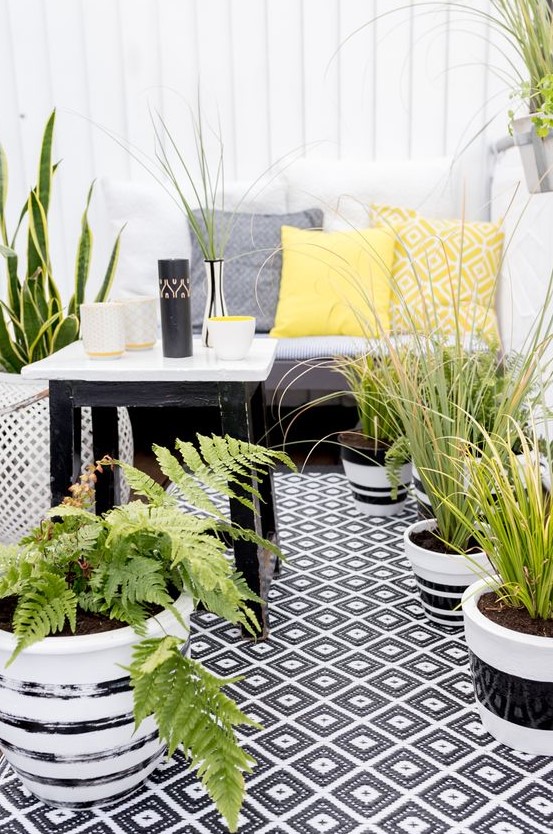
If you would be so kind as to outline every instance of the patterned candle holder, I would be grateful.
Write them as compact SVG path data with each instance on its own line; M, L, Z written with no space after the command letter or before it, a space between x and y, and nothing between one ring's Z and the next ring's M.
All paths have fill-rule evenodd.
M160 300L161 328L163 355L168 358L180 358L192 356L193 350L190 291L190 272L188 259L163 259L158 261L158 268Z

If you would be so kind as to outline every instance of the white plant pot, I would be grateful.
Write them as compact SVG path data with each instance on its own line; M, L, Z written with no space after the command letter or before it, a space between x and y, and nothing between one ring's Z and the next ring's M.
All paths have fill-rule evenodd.
M6 670L5 665L17 643L11 633L0 631L0 749L27 789L43 801L56 806L79 808L105 803L126 795L152 772L164 753L153 718L147 718L135 733L133 713L133 697L128 675L120 668L131 663L132 649L141 639L129 626L107 632L78 636L48 637L24 650ZM168 610L148 621L148 637L162 636L166 632L179 636L186 644L189 634ZM182 596L175 603L185 621L189 621L192 605L190 597Z
M0 372L0 476L2 483L0 494L0 542L7 544L15 542L37 525L51 505L50 468L49 403L47 395L37 400L37 395L48 390L48 381L26 379L18 374ZM127 409L119 408L118 412L120 452L120 458L129 463L133 463L133 440L132 429ZM82 408L82 453L83 465L93 462L91 413L89 408ZM128 501L130 490L123 480L122 485L122 502Z
M410 525L404 532L404 542L405 554L413 570L418 587L422 606L429 619L441 625L462 626L463 616L460 606L463 593L470 584L493 570L484 552L473 553L468 556L435 552L421 547L412 541L411 534L424 530L436 529L437 523L435 519L425 519Z
M420 475L415 465L413 464L412 469L413 489L417 507L417 511L420 519L429 519L434 517L434 512L433 512L430 500L422 482Z
M399 513L405 506L408 496L408 489L411 482L411 464L407 463L402 466L399 473L398 493L394 495L388 473L384 463L385 452L380 450L368 452L365 448L357 449L345 444L341 448L341 458L345 474L351 486L355 508L360 514L386 517Z
M464 592L462 604L466 640L469 651L477 709L485 729L498 741L512 748L529 754L553 756L553 638L529 635L508 629L489 620L478 609L478 600L482 594L494 587L494 580L483 580L473 584Z

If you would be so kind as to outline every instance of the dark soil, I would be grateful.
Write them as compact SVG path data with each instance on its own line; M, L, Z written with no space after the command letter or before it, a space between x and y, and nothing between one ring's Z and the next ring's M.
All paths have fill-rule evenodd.
M385 451L389 448L389 444L377 441L364 435L359 431L352 430L341 432L338 436L338 442L343 445L357 449L374 451L379 450Z
M422 548L436 553L457 554L457 551L448 546L434 531L425 529L410 534L410 539L413 543ZM475 542L469 541L469 547L466 552L468 554L480 552L480 549Z
M483 615L495 623L508 629L530 635L553 637L553 620L532 619L525 608L514 608L506 605L495 592L487 592L478 599L478 608Z
M69 636L74 634L79 635L104 632L121 628L127 626L127 624L117 620L98 614L83 611L79 609L77 614L76 629L74 633L67 624L61 632L57 632L50 636ZM17 601L17 597L7 597L0 600L0 629L9 632L13 631L12 624L12 620Z

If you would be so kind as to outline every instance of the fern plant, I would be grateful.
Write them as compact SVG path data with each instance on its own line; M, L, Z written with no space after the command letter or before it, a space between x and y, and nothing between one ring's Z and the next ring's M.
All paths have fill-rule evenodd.
M295 468L286 454L226 437L198 437L198 446L176 440L180 459L165 447L153 446L161 471L174 482L180 494L180 502L146 474L123 462L105 459L85 472L61 505L51 510L43 523L18 545L0 548L0 599L9 600L13 606L12 629L17 641L10 663L28 646L67 627L74 632L81 611L117 620L144 636L147 618L157 609L169 609L181 621L172 601L183 592L217 615L254 633L257 622L247 602L258 601L226 556L228 540L244 539L281 556L278 547L255 532L232 523L213 499L212 491L253 508L261 498L254 482L277 463ZM236 680L215 678L197 662L180 654L180 639L168 633L161 638L137 640L129 672L133 689L136 726L148 715L154 715L161 737L167 744L170 756L180 745L231 830L235 832L244 795L244 773L249 773L256 761L239 746L233 729L239 724L254 724L221 689ZM107 465L119 465L138 499L96 517L90 510L97 472Z
M19 216L15 231L8 234L6 214L8 185L8 164L4 149L0 146L0 253L7 261L7 299L0 302L0 369L17 374L25 364L40 360L79 338L79 308L84 299L90 270L92 247L92 235L88 220L88 213L95 183L90 186L83 215L76 256L73 293L65 309L55 279L50 255L48 217L53 179L59 163L52 164L52 147L56 113L54 109L47 121L42 139L37 184L32 188ZM116 238L102 284L94 301L104 301L109 295L118 261L121 230ZM18 238L26 220L27 227L26 262L22 269L16 249Z

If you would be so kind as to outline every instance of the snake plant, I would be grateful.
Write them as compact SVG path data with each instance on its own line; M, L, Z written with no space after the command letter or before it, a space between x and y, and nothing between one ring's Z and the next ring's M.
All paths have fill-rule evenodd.
M95 182L90 186L83 215L76 256L73 294L65 308L55 280L50 256L48 218L52 184L59 163L52 164L52 147L56 113L55 109L48 118L42 139L37 183L31 190L21 211L13 235L8 234L6 216L8 181L7 157L0 143L0 253L7 261L7 289L5 301L0 300L0 369L17 374L25 364L39 360L79 338L79 308L85 297L85 292L90 270L92 246L92 235L88 220L88 213ZM115 241L104 278L95 300L104 301L110 292L118 260L121 230ZM27 231L26 250L26 264L16 251L19 234L25 226Z

